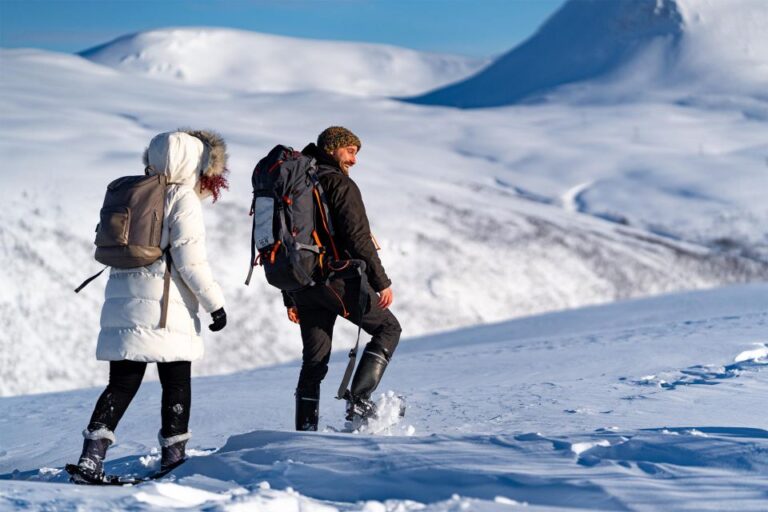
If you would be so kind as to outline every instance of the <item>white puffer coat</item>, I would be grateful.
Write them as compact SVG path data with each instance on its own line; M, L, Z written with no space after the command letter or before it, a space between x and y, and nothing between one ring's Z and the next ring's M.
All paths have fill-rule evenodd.
M212 148L196 137L184 132L169 132L154 137L144 157L149 174L166 174L170 183L166 194L161 247L170 249L173 262L172 266L167 325L164 329L159 328L160 321L166 260L162 258L149 266L130 269L112 268L106 288L97 347L97 360L127 360L149 362L191 361L201 358L204 350L201 335L201 321L198 315L199 304L208 314L224 306L224 297L218 284L214 281L207 259L204 227L199 189L199 177L202 172L219 174L223 171L226 157L223 141L218 137L207 132L191 132L211 135L220 146ZM217 169L212 169L211 161L218 157Z

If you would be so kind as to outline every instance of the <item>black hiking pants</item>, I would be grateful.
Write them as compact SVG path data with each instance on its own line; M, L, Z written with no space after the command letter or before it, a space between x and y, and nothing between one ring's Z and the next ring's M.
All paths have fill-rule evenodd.
M104 428L114 431L140 386L148 363L123 360L121 361L110 361L109 383L97 402L88 426L89 432ZM164 438L187 433L190 415L191 395L191 362L186 361L157 363L159 376L162 388L161 409L161 434Z
M302 364L297 387L297 396L309 398L319 398L320 383L327 374L332 345L333 329L337 317L341 316L361 327L364 331L372 336L367 348L380 347L386 350L391 357L399 341L401 333L400 324L390 310L379 307L377 297L372 291L365 278L354 277L349 279L336 278L327 285L321 284L290 294L298 310L303 347ZM364 288L365 297L361 304L359 291L361 284Z

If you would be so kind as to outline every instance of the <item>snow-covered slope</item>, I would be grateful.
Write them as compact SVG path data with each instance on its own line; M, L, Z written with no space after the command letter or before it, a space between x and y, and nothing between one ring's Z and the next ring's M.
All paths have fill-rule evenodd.
M382 45L298 39L229 29L195 28L175 28L145 32L124 36L100 46L83 51L80 55L93 61L135 75L144 75L189 84L204 84L220 90L235 90L249 92L288 92L314 90L331 91L347 94L388 96L417 94L463 78L479 70L487 61L456 56L424 53L397 47Z
M287 320L278 293L263 282L258 271L250 289L243 286L249 255L250 172L256 161L278 142L301 147L329 124L345 124L362 136L364 147L353 175L361 186L386 267L394 281L395 310L409 336L551 310L663 292L766 278L765 253L765 162L768 122L733 114L733 110L661 104L601 108L558 105L477 111L426 108L381 98L365 98L333 93L255 94L158 80L125 73L76 56L36 51L1 51L3 72L0 76L0 153L4 158L0 236L2 240L0 301L0 394L12 394L70 389L104 382L106 365L93 360L104 277L76 297L71 290L100 267L92 260L93 231L106 184L117 176L141 172L140 153L155 133L185 125L218 128L230 143L232 188L218 204L205 207L213 271L224 286L231 324L220 335L207 335L207 356L193 368L197 374L222 373L296 358L300 353L299 333ZM342 324L336 336L337 349L350 345L355 330Z
M3 159L0 222L0 395L96 387L73 392L0 398L0 508L148 510L182 506L207 509L426 511L527 509L696 510L765 510L766 430L762 404L768 397L765 374L768 351L768 287L755 285L620 303L477 326L522 315L671 291L768 278L767 181L768 101L754 85L764 77L765 47L748 34L763 24L758 2L659 1L655 2L578 2L578 6L649 14L651 25L636 24L613 69L541 104L477 110L425 107L383 98L384 89L321 89L315 73L261 93L240 82L217 83L234 70L205 74L187 43L221 31L157 32L183 50L178 54L139 35L100 49L113 60L106 66L82 57L30 50L0 51L0 153ZM394 282L395 306L406 334L382 387L407 394L410 411L389 437L337 435L343 404L331 399L355 331L347 324L337 329L332 367L322 396L322 421L330 427L318 434L289 432L298 363L194 380L192 459L166 481L130 489L81 489L66 485L60 467L77 456L82 428L106 379L106 365L93 360L103 279L76 296L70 290L99 268L92 260L93 229L106 184L120 175L141 173L140 154L154 133L184 126L215 128L230 142L232 188L218 204L205 206L211 264L226 293L230 325L216 336L206 332L207 356L192 368L197 375L229 372L292 360L301 354L298 329L287 321L279 295L257 275L251 288L242 287L248 264L250 169L277 142L300 147L331 123L349 126L363 138L363 149L352 175L361 187L385 265ZM146 382L117 431L120 442L110 453L109 470L141 473L157 466L158 384ZM666 52L668 38L642 26L668 30L665 18L682 31L672 39L681 61L700 75L669 97L662 80L635 95L654 53L630 51L634 44ZM187 78L157 79L151 68L191 62ZM394 92L400 75L365 70L349 70L350 81L371 73ZM720 67L730 78L703 88L706 66ZM601 42L610 26L598 17L582 26ZM292 48L303 69L317 70L310 50Z
M768 84L768 5L763 0L635 0L629 1L569 0L528 40L501 57L477 75L413 99L418 103L468 108L507 105L526 99L540 99L562 86L578 84L577 90L568 89L582 101L633 100L669 90L684 98L694 93L731 93L738 88L763 97Z
M712 291L682 294L538 316L432 336L402 344L382 383L382 391L394 390L407 396L407 416L386 435L340 434L332 431L342 426L343 404L331 398L347 362L344 351L335 352L321 400L321 433L291 433L294 380L299 370L297 363L223 376L196 379L193 384L191 459L163 481L130 488L82 488L67 484L61 467L78 457L81 431L100 389L0 399L0 509L152 510L178 506L207 510L411 511L604 510L765 510L765 480L768 427L762 405L768 397L768 285L753 285ZM118 444L108 453L107 471L142 475L158 465L155 434L159 423L159 384L145 383L117 430Z

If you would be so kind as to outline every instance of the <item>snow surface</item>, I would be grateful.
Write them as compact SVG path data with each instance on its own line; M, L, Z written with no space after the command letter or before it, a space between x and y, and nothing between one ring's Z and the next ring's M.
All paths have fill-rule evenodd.
M768 363L763 358L732 363L736 355L768 341L768 284L757 284L617 303L537 316L428 336L401 344L381 386L407 396L407 415L389 435L341 434L333 431L343 427L343 403L331 398L346 366L346 353L335 352L321 399L321 433L292 433L292 389L299 370L298 362L228 375L195 378L193 388L191 459L162 480L126 488L84 488L66 483L63 465L79 456L81 430L101 389L95 388L60 393L0 398L0 509L113 510L158 510L172 508L211 510L393 511L620 510L765 510L768 463L768 426L762 405L768 398ZM115 473L143 475L159 465L155 436L159 421L160 384L145 382L117 430L118 443L109 452L106 468ZM643 381L646 375L665 375L669 386Z
M0 50L0 153L4 160L0 220L0 323L0 395L64 390L103 384L107 366L93 359L104 276L76 296L71 291L86 277L101 269L93 260L93 231L106 184L118 176L141 173L140 153L154 134L181 126L213 128L222 132L230 146L232 187L218 204L205 206L209 248L214 274L224 287L230 324L220 335L206 334L207 355L192 367L196 375L217 374L292 360L301 354L298 329L287 321L279 295L257 273L250 289L243 286L249 257L250 172L254 164L277 142L301 147L329 124L344 124L360 134L364 146L353 175L361 187L385 267L394 281L395 311L408 337L543 312L667 292L767 279L768 273L768 203L763 199L768 182L768 109L765 98L735 84L728 96L691 94L684 102L650 94L629 102L556 100L541 104L467 111L413 105L379 96L373 89L319 91L316 79L329 74L314 52L324 44L343 55L354 53L371 63L384 51L405 58L409 52L375 46L282 39L303 72L285 71L290 87L272 81L268 92L253 92L250 79L224 80L206 59L232 63L246 53L264 57L276 38L216 29L167 30L128 36L87 53L91 59L104 58L109 66L78 56L33 50ZM186 80L158 76L152 66L170 62L186 66ZM393 92L403 81L399 73L375 71L376 83ZM727 28L743 18L736 10L700 22ZM340 324L334 348L349 348L356 330Z
M767 6L755 1L667 0L620 2L570 1L534 37L465 83L482 84L484 74L505 71L482 96L508 104L508 83L519 84L516 95L536 94L538 103L474 110L421 106L384 97L415 95L478 70L481 62L372 45L305 41L220 29L171 29L131 35L75 56L35 50L0 50L0 153L3 159L0 220L0 389L0 397L0 510L219 510L411 512L534 510L766 510L768 431L763 406L768 396L768 284L751 284L510 318L672 291L767 280L768 262L768 187ZM181 126L218 128L229 143L232 189L205 211L212 268L227 294L230 325L219 335L206 335L208 355L194 366L191 459L162 480L127 488L86 488L69 485L61 468L80 454L80 433L106 380L106 364L93 360L104 278L76 297L71 290L99 267L92 261L92 232L107 183L118 176L141 172L140 153L154 134ZM250 169L277 142L300 147L331 123L349 126L363 138L363 149L353 175L360 184L395 292L394 309L406 333L380 389L384 424L344 435L343 404L332 398L356 330L340 325L321 403L321 433L292 433L293 400L300 350L298 329L287 321L279 295L256 276L250 289L242 286L248 262ZM109 472L143 475L157 468L160 386L146 381L120 425L106 465ZM405 419L395 420L400 393L409 404Z

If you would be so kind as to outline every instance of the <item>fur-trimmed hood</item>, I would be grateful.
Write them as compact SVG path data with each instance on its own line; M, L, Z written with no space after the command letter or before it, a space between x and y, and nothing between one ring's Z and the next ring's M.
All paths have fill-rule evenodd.
M222 136L218 133L211 130L201 130L179 129L179 131L186 133L201 140L205 147L205 164L200 175L211 176L222 175L227 166L228 157L226 144Z
M149 174L166 174L172 182L189 182L194 186L202 175L210 177L223 174L226 168L228 156L226 152L226 144L221 135L213 131L203 130L179 129L178 131L162 133L154 137L143 153L143 162Z

